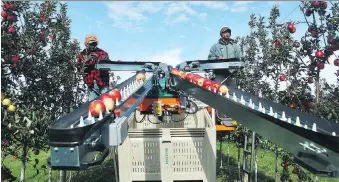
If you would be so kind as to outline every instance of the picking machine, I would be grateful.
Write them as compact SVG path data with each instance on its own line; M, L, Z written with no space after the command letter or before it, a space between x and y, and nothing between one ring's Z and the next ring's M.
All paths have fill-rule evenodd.
M339 177L339 129L339 125L332 121L328 121L290 108L259 97L240 90L231 85L223 86L214 81L204 84L204 80L213 79L215 70L223 70L231 72L241 69L245 62L233 59L227 60L204 60L188 61L181 63L179 67L173 68L161 62L129 62L101 61L96 65L96 69L104 69L112 71L136 71L135 75L114 87L119 91L121 97L115 97L115 107L113 111L105 110L100 111L99 117L95 117L89 110L90 102L84 104L70 113L52 123L49 129L49 143L51 151L51 156L48 160L49 165L54 169L63 170L85 170L101 165L109 153L110 148L121 147L131 136L133 122L143 122L131 119L136 112L143 120L150 115L154 117L149 119L150 124L160 124L157 128L158 133L151 129L144 130L149 138L164 135L160 141L172 146L170 139L166 139L165 135L170 138L175 135L173 131L159 130L163 125L181 121L172 120L174 115L188 115L197 113L199 109L213 108L211 118L217 130L232 130L236 128L230 123L234 120L278 145L293 155L295 162L318 176ZM172 173L173 162L168 162L168 148L161 148L159 155L167 162L161 162L161 165L152 163L153 167L160 171L155 178L142 177L147 181L154 179L158 181L171 181L175 179L164 173ZM133 163L134 156L132 160L129 155L130 148L123 153L119 153L119 169L121 177L123 169L123 163ZM230 117L215 123L215 110ZM212 171L214 177L204 178L203 181L215 181L215 161L212 167L203 171ZM194 138L196 130L189 131L181 129L176 135L181 135L185 132L190 134ZM206 78L196 76L192 73L204 73ZM203 154L198 160L209 162L203 157L210 154ZM216 150L208 150L208 152L216 156ZM148 172L146 164L143 170L135 172ZM145 153L146 149L137 151L139 154ZM187 178L195 179L194 174ZM101 154L94 158L92 154ZM186 162L190 163L190 159L185 159ZM213 140L217 140L214 134ZM180 145L176 148L180 151ZM215 145L215 141L210 142ZM125 182L122 177L121 181Z

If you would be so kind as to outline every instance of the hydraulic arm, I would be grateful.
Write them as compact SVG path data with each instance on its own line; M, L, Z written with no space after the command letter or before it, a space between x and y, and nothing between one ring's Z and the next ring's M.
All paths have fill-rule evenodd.
M297 111L281 105L244 92L230 86L229 93L225 96L196 84L170 71L167 65L159 62L123 62L101 61L96 65L96 69L102 69L122 71L146 72L146 79L139 80L136 75L116 86L123 98L118 103L113 113L106 112L99 118L92 117L88 112L89 102L53 123L50 127L49 139L51 148L51 157L49 161L53 169L63 169L82 170L101 164L108 153L108 148L121 145L128 134L128 117L137 109L145 113L152 113L163 118L162 122L171 122L166 118L175 112L187 112L194 107L189 98L193 97L221 112L275 143L294 155L295 161L317 175L339 177L339 137L335 135L339 134L339 126L333 122L324 120L308 114ZM180 66L182 72L204 72L208 75L213 75L211 70L226 69L231 72L242 68L245 64L237 60L200 60L183 62ZM91 124L78 126L84 120L92 120ZM100 152L102 156L93 161L93 155Z

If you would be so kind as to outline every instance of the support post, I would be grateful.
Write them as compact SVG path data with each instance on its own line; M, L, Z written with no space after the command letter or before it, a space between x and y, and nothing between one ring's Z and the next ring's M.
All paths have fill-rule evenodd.
M279 176L278 169L278 152L276 148L275 153L275 158L276 162L275 169L275 182L278 182L279 177L278 174Z

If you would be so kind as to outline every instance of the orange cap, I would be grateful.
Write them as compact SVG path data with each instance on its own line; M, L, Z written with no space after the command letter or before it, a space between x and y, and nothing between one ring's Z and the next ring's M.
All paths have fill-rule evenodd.
M86 45L92 42L96 42L98 45L98 41L96 36L94 35L87 35L85 39L85 45Z

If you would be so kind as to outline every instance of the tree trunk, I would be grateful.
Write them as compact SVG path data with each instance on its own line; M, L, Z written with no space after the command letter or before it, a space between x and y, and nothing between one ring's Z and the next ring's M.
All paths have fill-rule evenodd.
M27 140L25 137L23 144L22 154L21 161L21 171L20 178L20 182L24 182L25 181L25 177L26 163L27 159L26 161L27 155Z
M315 83L316 87L315 85L316 98L316 103L319 103L320 89L319 80L315 81Z
M315 83L315 87L316 97L316 103L319 103L320 91L320 78L319 71L317 71L317 75Z
M279 177L278 168L278 162L279 164L278 159L278 155L279 157L278 153L279 154L276 148L275 151L275 163L276 161L275 166L275 182L278 182Z

